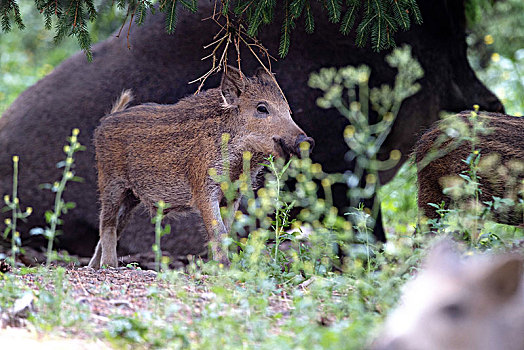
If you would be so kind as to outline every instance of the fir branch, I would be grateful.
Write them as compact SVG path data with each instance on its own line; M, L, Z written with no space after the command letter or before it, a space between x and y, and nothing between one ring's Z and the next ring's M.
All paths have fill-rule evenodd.
M346 12L342 20L340 30L342 34L347 35L351 30L354 24L356 17L357 12L360 8L361 2L358 0L352 0L350 3L350 7Z
M279 54L281 58L285 57L289 51L290 41L290 33L293 28L293 19L290 13L289 2L285 0L285 13L283 22L282 27L282 32L279 49Z
M144 21L147 15L147 10L152 8L152 4L151 2L146 0L147 1L139 1L135 9L135 16L136 14L135 22L137 25L141 25Z
M416 2L416 0L406 0L407 6L407 12L408 10L410 15L415 21L415 23L419 25L423 23L423 21L421 13L419 8Z
M198 8L197 1L198 0L180 0L180 3L188 10L193 13L196 13Z
M360 24L357 28L357 32L356 43L358 47L362 47L365 46L366 39L368 35L371 30L372 24L372 22L376 19L377 15L371 15L370 11L370 15L366 15Z
M11 30L11 17L12 17L17 26L22 31L25 27L22 20L20 13L19 7L15 0L4 0L0 2L1 8L0 6L0 11L2 19L2 29L5 33Z
M325 0L325 5L328 11L329 19L331 22L336 23L340 20L342 4L342 0Z
M356 44L361 47L370 39L373 50L377 51L393 46L395 33L400 29L405 30L411 28L411 22L419 24L423 21L416 0L320 0L330 22L341 22L340 31L346 35L353 30L358 17L359 21L356 30ZM34 0L36 7L44 17L45 28L50 29L54 26L56 43L67 36L75 36L81 48L89 55L91 42L87 26L87 22L96 20L98 14L93 0ZM268 24L275 21L276 0L215 0L215 14L229 18L230 13L241 24L246 36L256 37L262 24ZM284 0L280 6L285 14L281 24L281 34L279 50L280 56L285 56L289 49L291 33L297 21L304 19L306 33L312 33L315 28L313 11L311 7L311 0ZM115 5L119 8L127 11L122 29L130 15L137 25L143 24L149 11L155 12L154 0L113 0L112 5L103 5L98 10L104 13ZM177 5L181 4L183 8L193 12L197 11L198 0L159 0L158 9L166 14L165 29L170 34L175 31L177 19ZM0 0L0 20L3 31L9 31L13 22L22 30L24 26L18 5L18 0Z
M314 18L311 10L309 0L305 7L305 29L306 33L310 34L314 32L315 25L314 22Z
M400 2L396 0L389 0L391 5L392 11L394 15L395 21L400 24L400 26L405 30L409 29L410 24L408 12L406 12L406 9L403 5L402 7Z
M165 6L160 6L160 11L165 12L166 14L165 24L166 32L169 34L173 34L176 26L177 19L177 15L176 8L178 0L166 0Z
M299 18L303 11L306 3L306 0L293 0L290 4L289 6L290 14L293 18Z

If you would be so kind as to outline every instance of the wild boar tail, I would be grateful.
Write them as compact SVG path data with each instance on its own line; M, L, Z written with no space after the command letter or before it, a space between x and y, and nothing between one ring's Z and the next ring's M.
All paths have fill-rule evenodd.
M117 99L113 105L111 110L111 114L125 110L128 106L128 104L134 99L131 88L123 91L118 99Z

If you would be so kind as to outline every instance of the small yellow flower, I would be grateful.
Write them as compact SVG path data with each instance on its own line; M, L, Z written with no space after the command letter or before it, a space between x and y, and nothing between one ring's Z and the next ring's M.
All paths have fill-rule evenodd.
M70 146L69 145L65 145L63 149L65 153L68 153L70 150Z
M352 138L354 136L355 132L355 127L351 125L350 125L346 127L344 131L344 137L347 138Z
M243 153L243 159L247 160L245 161L250 161L252 157L252 153L250 151L246 151L244 152Z
M74 136L78 136L80 131L79 130L78 128L74 128L72 131L72 135Z
M309 150L310 146L311 145L307 142L301 142L299 146L301 151L305 151Z
M33 208L31 207L27 207L26 209L26 213L29 215L33 212Z
M474 104L473 107L476 113L477 111L478 113L480 106L478 104Z
M4 198L4 200L6 203L10 201L10 199L9 195L6 195L2 198Z
M351 111L355 112L360 110L361 106L362 105L358 102L354 101L352 103L351 101L350 107Z
M401 157L401 153L400 151L395 149L390 152L390 158L393 160L399 160Z
M330 179L326 178L324 178L323 180L322 178L321 185L324 187L328 187L332 184L331 183Z
M14 198L14 202L15 204L19 204L19 198Z
M489 34L484 37L484 41L486 45L490 45L494 43L494 40L492 35Z
M11 219L10 218L6 218L4 221L4 222L6 225L10 225L11 223Z
M491 60L494 62L499 62L500 60L500 55L497 53L493 53L491 56Z
M247 192L249 187L247 184L248 183L242 182L244 183L241 183L239 187L240 187L240 191L243 192Z
M14 163L18 163L19 161L19 156L16 155L12 157L12 159Z
M368 81L369 77L370 76L366 73L368 72L360 72L358 75L358 79L360 83L364 83Z

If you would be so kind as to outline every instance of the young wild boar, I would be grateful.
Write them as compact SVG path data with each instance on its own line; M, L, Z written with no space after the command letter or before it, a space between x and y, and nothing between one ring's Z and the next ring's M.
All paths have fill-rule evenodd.
M464 260L453 250L449 241L444 241L433 248L427 258L424 269L419 272L415 279L407 283L399 305L387 319L382 333L374 345L373 350L492 350L496 349L513 350L524 350L524 309L523 260L521 256L511 254L488 256L472 256Z
M497 113L479 112L477 121L483 123L484 128L477 133L478 139L475 148L479 150L481 155L478 175L480 182L480 202L493 201L493 197L506 198L512 199L516 205L510 208L506 207L494 208L494 219L501 223L518 226L524 224L523 204L518 202L523 200L524 190L524 118L519 118ZM464 142L455 149L447 150L439 157L426 164L425 158L437 149L442 150L451 145L454 141L450 140L437 147L438 139L450 125L454 129L459 121L464 126L471 127L468 117L472 112L463 112L457 115L436 123L426 132L422 136L415 146L415 158L418 169L418 204L420 212L431 218L437 218L435 208L431 207L428 203L440 204L443 200L447 205L452 201L450 197L443 194L443 190L450 181L461 180L458 176L469 169L469 165L464 162L472 152L471 142Z
M278 157L301 156L299 144L308 141L313 147L313 139L306 136L291 118L288 104L271 76L260 68L254 77L248 78L235 68L228 66L222 77L221 86L183 99L173 105L145 104L125 109L130 97L130 92L124 92L113 108L112 114L102 119L100 126L96 129L94 139L96 151L101 208L100 219L100 239L89 265L94 268L104 265L117 267L117 241L133 209L141 202L154 214L156 202L163 201L170 205L169 211L180 213L196 210L201 214L207 233L207 240L211 245L214 259L227 264L227 254L221 250L221 237L227 233L228 229L221 218L219 204L223 196L220 187L208 174L212 167L220 174L223 170L224 161L221 154L222 135L226 133L230 135L228 147L230 176L232 180L238 179L243 167L243 152L251 151L251 177L255 177L261 169L260 163L271 154Z

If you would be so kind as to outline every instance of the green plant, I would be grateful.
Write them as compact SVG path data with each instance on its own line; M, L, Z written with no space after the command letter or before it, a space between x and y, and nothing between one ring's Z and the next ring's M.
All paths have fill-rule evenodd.
M29 315L29 319L37 328L48 332L59 327L76 327L88 331L90 327L88 321L91 315L88 304L78 302L74 297L70 282L67 277L67 273L66 269L59 267L51 269L48 267L40 267L32 272L36 284L35 299L35 311Z
M423 76L422 68L411 56L411 49L406 46L401 49L396 49L392 55L387 56L386 60L390 66L399 69L393 87L385 85L370 90L368 84L371 69L365 66L344 68L337 70L333 68L325 68L311 75L309 86L323 90L323 96L318 99L318 105L323 108L335 108L351 122L344 132L344 138L349 147L348 158L355 161L354 170L346 173L344 179L350 188L348 195L352 207L357 207L363 199L374 197L381 185L379 181L378 172L394 167L400 159L401 155L398 150L392 150L389 159L384 161L378 160L377 156L380 149L389 134L403 101L418 91L421 87L415 82ZM379 201L374 201L371 208L365 209L370 211L373 220L377 217ZM370 124L370 107L378 114L378 121L374 124Z
M69 181L80 182L84 180L75 175L73 170L74 164L74 153L85 150L78 140L79 129L72 129L72 136L68 137L69 144L64 146L64 152L66 155L66 159L58 163L56 167L64 169L61 180L52 184L43 184L42 188L50 190L55 193L55 198L53 210L49 210L45 212L45 218L48 225L45 229L39 228L32 229L31 233L36 235L41 234L48 240L47 251L46 250L47 259L46 264L49 265L54 259L53 243L55 238L61 232L56 228L63 222L60 218L61 214L65 214L70 210L76 207L74 202L65 202L62 197L65 190L66 186Z
M22 211L20 205L18 195L18 172L19 156L12 156L13 164L13 187L12 196L6 195L4 197L4 201L6 205L2 210L2 212L11 211L13 217L5 219L6 227L3 234L3 238L6 239L11 232L11 259L10 259L12 267L14 268L16 263L16 255L21 249L21 243L20 234L17 230L17 220L21 219L22 220L28 217L32 212L32 207L27 207L25 211Z
M275 209L275 219L272 223L274 232L274 262L278 264L279 246L286 238L283 231L286 228L293 222L289 220L289 211L294 207L294 202L288 203L282 203L281 196L282 185L281 180L285 172L291 163L291 160L286 163L281 169L277 169L273 156L271 155L267 158L267 162L262 165L268 168L273 176L274 181L270 181L269 184L275 194L274 203Z
M162 221L165 215L165 211L171 206L163 201L160 201L156 203L157 210L156 214L152 219L152 223L155 224L155 242L152 247L152 249L155 254L155 267L156 271L160 271L160 267L162 259L161 242L161 238L171 232L171 227L168 223L165 227L162 227Z

